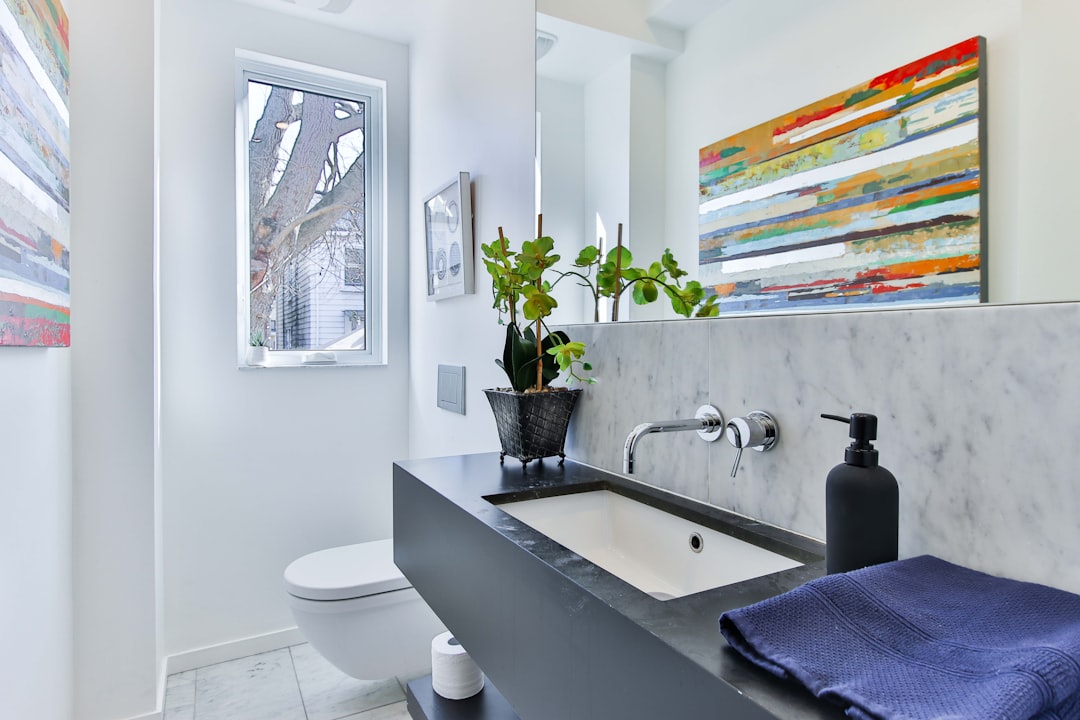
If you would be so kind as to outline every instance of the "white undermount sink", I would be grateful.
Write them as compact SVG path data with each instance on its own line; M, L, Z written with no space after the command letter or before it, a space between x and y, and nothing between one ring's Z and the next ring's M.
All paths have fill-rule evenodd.
M608 490L598 490L498 504L500 509L635 587L661 600L667 600L797 567L802 563Z

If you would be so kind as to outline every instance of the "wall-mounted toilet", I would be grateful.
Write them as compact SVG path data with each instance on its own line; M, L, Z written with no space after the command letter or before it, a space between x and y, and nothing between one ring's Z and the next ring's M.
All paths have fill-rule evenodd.
M355 678L372 680L414 673L431 667L431 639L445 631L445 627L393 562L393 540L388 539L318 551L295 560L284 571L284 580L288 601L300 632L318 652L343 672Z

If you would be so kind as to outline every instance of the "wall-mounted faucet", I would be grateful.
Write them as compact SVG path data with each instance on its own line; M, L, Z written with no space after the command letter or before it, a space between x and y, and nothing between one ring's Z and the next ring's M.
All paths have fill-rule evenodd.
M747 448L762 452L772 449L778 440L778 428L775 420L769 413L761 411L752 411L745 416L731 419L726 426L726 436L728 440L737 450L735 461L731 472L731 477L735 477L740 463L743 450Z
M623 466L623 472L627 474L634 474L634 455L637 443L645 435L654 433L696 430L701 438L709 442L717 440L723 431L723 417L718 409L710 405L704 405L699 407L693 419L649 422L640 424L633 429L627 437L624 445Z

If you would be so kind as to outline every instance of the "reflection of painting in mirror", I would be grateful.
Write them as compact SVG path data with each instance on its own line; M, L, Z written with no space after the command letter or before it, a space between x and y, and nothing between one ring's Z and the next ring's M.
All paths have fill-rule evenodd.
M982 162L984 122L981 116L983 38L973 38L700 150L699 261L702 281L721 297L721 311L800 308L851 304L977 302L986 298L984 245Z
M70 346L69 219L68 19L60 0L39 0L35 2L0 2L0 81L3 111L0 115L0 339L0 345L39 346Z

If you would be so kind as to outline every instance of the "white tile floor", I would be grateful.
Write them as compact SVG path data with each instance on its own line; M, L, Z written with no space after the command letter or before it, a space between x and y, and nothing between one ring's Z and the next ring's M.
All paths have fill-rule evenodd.
M406 708L404 686L411 678L394 678L378 681L360 681L347 676L331 665L306 643L168 676L163 720L411 720Z

